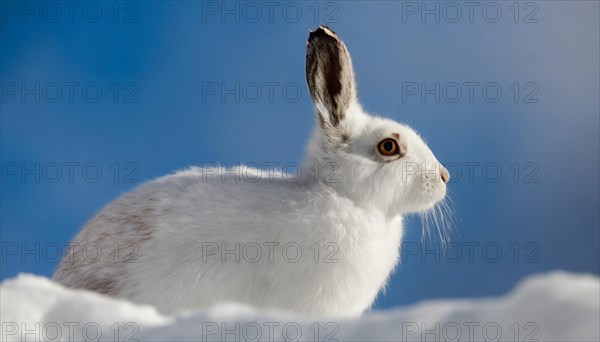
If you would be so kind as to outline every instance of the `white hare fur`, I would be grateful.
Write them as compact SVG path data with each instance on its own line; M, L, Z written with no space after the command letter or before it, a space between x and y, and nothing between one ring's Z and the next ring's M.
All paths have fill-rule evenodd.
M54 279L69 287L87 289L140 303L152 304L165 313L208 307L220 302L241 302L261 308L273 308L320 316L357 316L370 308L398 262L403 229L402 216L408 213L428 210L445 197L448 174L421 138L411 129L392 120L371 116L362 110L356 98L356 89L350 56L342 40L327 27L322 26L310 34L307 49L307 81L316 109L318 121L299 177L242 167L233 170L193 168L151 181L122 196L107 206L87 224L73 242L71 252L64 257ZM391 155L382 154L378 144L385 139L393 139L397 152Z

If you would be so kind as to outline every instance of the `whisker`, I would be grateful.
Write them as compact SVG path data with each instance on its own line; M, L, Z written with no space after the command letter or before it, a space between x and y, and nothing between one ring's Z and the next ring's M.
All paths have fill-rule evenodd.
M433 207L426 211L419 214L422 224L422 242L434 242L439 239L442 248L445 248L451 239L452 234L460 236L458 229L458 216L454 208L454 204L451 195L447 192L447 196ZM435 229L437 234L433 235L432 232L432 228Z

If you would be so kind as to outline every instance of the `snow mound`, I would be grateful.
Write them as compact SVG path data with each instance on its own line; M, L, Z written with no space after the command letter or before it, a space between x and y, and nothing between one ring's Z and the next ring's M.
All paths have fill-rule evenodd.
M204 312L188 312L173 316L160 315L153 307L134 304L85 291L67 289L43 277L25 274L3 282L0 287L1 341L248 341L531 341L600 341L600 278L592 275L582 275L563 272L553 272L527 277L510 293L502 297L471 300L443 300L429 301L403 308L369 313L358 319L310 318L277 311L258 311L250 307L237 304L223 304Z

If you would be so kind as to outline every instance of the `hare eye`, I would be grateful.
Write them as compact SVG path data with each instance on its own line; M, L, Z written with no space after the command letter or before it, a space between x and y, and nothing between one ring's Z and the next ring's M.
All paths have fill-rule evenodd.
M382 140L378 145L378 152L385 156L391 156L397 154L399 154L399 150L397 142L393 139L389 138Z

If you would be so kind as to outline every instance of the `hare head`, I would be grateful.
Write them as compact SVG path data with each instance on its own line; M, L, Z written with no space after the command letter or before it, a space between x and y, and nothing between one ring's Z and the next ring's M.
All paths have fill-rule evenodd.
M324 25L310 33L307 45L306 64L306 77L311 96L316 108L318 124L309 145L306 160L312 170L308 176L319 182L323 182L359 205L383 211L388 216L427 211L445 198L449 173L439 162L421 137L409 127L392 120L367 114L362 109L357 99L356 83L350 55L345 45L335 32Z

